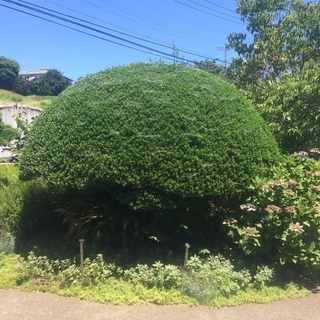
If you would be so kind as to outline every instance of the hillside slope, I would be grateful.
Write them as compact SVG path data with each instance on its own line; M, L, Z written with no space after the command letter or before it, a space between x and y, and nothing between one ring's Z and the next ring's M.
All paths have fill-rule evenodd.
M23 96L19 94L9 91L2 89L0 89L0 106L6 104L19 103L39 108L43 108L42 109L51 104L51 103L54 98L53 96L37 96L33 95L29 96Z

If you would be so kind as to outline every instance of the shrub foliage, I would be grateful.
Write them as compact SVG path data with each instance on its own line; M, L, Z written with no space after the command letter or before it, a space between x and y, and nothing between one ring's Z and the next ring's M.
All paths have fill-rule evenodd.
M13 91L20 94L25 95L30 95L53 96L57 96L69 86L71 85L71 81L64 77L62 73L55 69L50 69L44 75L41 81L26 81L22 76L18 76L15 81Z
M4 124L3 120L2 119L2 114L0 114L0 146L8 146L12 140L17 139L20 137L20 131L8 125Z
M235 198L244 193L251 178L257 174L263 175L267 167L280 157L276 143L262 119L254 109L238 92L234 87L211 74L187 66L158 63L154 64L137 64L109 69L86 77L64 92L43 112L30 131L21 160L21 178L26 179L41 175L49 182L64 189L85 190L101 186L129 210L154 210L172 208L180 202L186 203L185 199Z
M12 234L17 237L24 235L36 233L40 231L45 231L49 226L52 227L52 221L50 221L50 202L51 204L50 192L45 182L41 179L36 179L32 181L27 181L23 182L18 180L19 171L19 167L14 165L0 166L0 240L10 238ZM3 232L1 237L1 231Z
M0 56L0 88L10 90L12 89L15 81L15 79L18 75L20 67L18 62L14 60L7 58L3 56Z
M114 68L88 77L78 83L55 100L52 107L48 108L36 123L30 133L22 162L22 177L28 177L35 174L42 175L55 184L67 187L84 188L93 183L104 181L137 188L160 190L186 196L200 196L216 194L223 194L228 190L232 195L239 191L241 183L249 181L253 174L261 171L261 167L270 164L278 154L276 145L262 120L254 110L237 92L233 87L210 75L187 67L161 64L137 64L129 66Z
M247 203L241 206L242 210L236 217L225 220L225 224L230 228L230 234L246 254L265 257L272 261L287 265L296 264L309 273L319 274L320 268L320 190L319 182L320 174L320 161L311 157L312 153L318 158L319 150L315 148L309 153L301 151L297 154L286 157L286 161L273 168L273 179L268 181L257 178L252 186L253 192Z

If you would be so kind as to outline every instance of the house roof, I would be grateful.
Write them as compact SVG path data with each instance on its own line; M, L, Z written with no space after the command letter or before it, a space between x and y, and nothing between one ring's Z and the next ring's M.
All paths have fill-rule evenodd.
M46 74L49 70L50 69L38 69L40 70L35 70L29 71L19 72L19 75L27 76L42 75Z

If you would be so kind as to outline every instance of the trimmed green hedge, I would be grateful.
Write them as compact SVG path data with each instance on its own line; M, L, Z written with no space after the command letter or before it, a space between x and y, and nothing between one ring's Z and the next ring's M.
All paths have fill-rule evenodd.
M253 176L264 174L266 169L279 160L280 156L276 143L259 114L238 92L234 87L214 75L185 66L160 63L141 63L109 69L86 77L58 96L36 121L29 134L21 160L21 178L26 179L41 175L50 182L63 188L85 189L100 184L129 188L138 194L134 204L139 207L139 201L155 203L158 199L167 195L187 198L237 196L246 190Z

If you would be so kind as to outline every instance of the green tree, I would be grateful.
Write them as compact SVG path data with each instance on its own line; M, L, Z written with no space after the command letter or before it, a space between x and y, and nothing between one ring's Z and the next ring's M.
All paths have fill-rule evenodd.
M194 62L195 66L201 70L221 76L223 76L224 75L226 70L225 69L223 66L219 65L217 65L215 61L206 59L207 60L196 61Z
M15 80L14 87L13 85L13 90L14 92L25 96L30 95L37 92L34 91L37 89L37 83L33 83L25 80L22 76L18 75Z
M266 173L269 167L280 158L279 151L273 138L259 114L238 92L234 87L214 75L187 66L157 63L153 64L138 64L110 69L84 78L56 98L51 106L44 111L31 128L21 156L21 178L26 179L41 175L49 182L65 190L82 190L83 195L98 187L108 199L104 205L99 207L102 211L113 206L112 217L124 209L131 212L128 220L122 219L121 226L126 227L129 221L143 212L179 211L182 207L186 216L191 213L190 207L204 209L198 214L205 215L208 211L208 202L235 201L247 192L247 187L253 176ZM102 216L95 213L91 205L91 217ZM99 192L91 192L97 196Z
M319 11L320 5L318 1L306 3L301 0L273 0L269 1L257 0L238 0L237 12L241 15L242 20L247 24L247 30L251 35L252 43L246 41L246 34L240 33L233 33L229 35L228 40L229 42L228 47L235 50L240 57L235 58L230 68L230 76L234 76L238 84L244 88L254 89L258 84L258 91L260 83L268 83L271 81L277 81L278 77L285 72L289 72L293 73L303 69L306 62L313 60L317 62L319 55L320 27L319 29L320 18Z
M320 63L306 62L305 67L301 70L294 73L285 73L279 77L279 81L272 83L268 89L268 95L263 103L259 104L259 109L264 117L270 124L270 128L275 135L282 149L290 153L301 150L308 150L320 144L320 121L319 117L320 109Z
M14 84L13 91L20 94L25 95L29 95L33 94L46 96L45 95L57 96L69 86L71 85L71 80L63 76L63 74L59 71L54 69L50 69L43 77L40 81L26 81L20 76L17 77Z
M320 99L319 91L313 89L312 102L308 100L307 104L301 104L307 96L290 99L290 105L286 99L285 88L293 88L303 77L305 86L309 87L308 81L305 75L314 68L319 69L320 45L320 2L316 1L306 3L302 0L252 1L239 0L237 10L243 21L247 23L247 29L251 36L248 42L244 33L233 33L228 38L229 42L228 47L233 49L238 53L238 57L234 58L228 72L228 77L232 79L238 88L242 89L247 95L260 109L263 115L270 123L271 127L277 135L280 143L286 151L292 151L285 148L288 144L288 138L293 132L298 133L293 137L294 143L290 148L305 147L318 141L313 139L315 135L310 132L315 130L311 125L316 123L313 118L316 111L305 112L305 108L312 105L312 109L320 107L313 102ZM304 123L292 121L299 112L301 108L301 115L308 116L303 118ZM299 134L301 142L297 144ZM314 75L313 82L318 76ZM292 96L289 89L287 93ZM315 93L319 98L314 98ZM267 107L264 103L268 100Z
M8 90L12 90L15 82L15 80L18 75L20 67L18 62L14 61L16 60L9 59L3 56L0 56L0 88Z
M48 95L57 96L69 86L71 85L71 81L69 80L65 77L63 75L60 71L53 69L51 69L46 73L38 84L37 93L40 95Z

